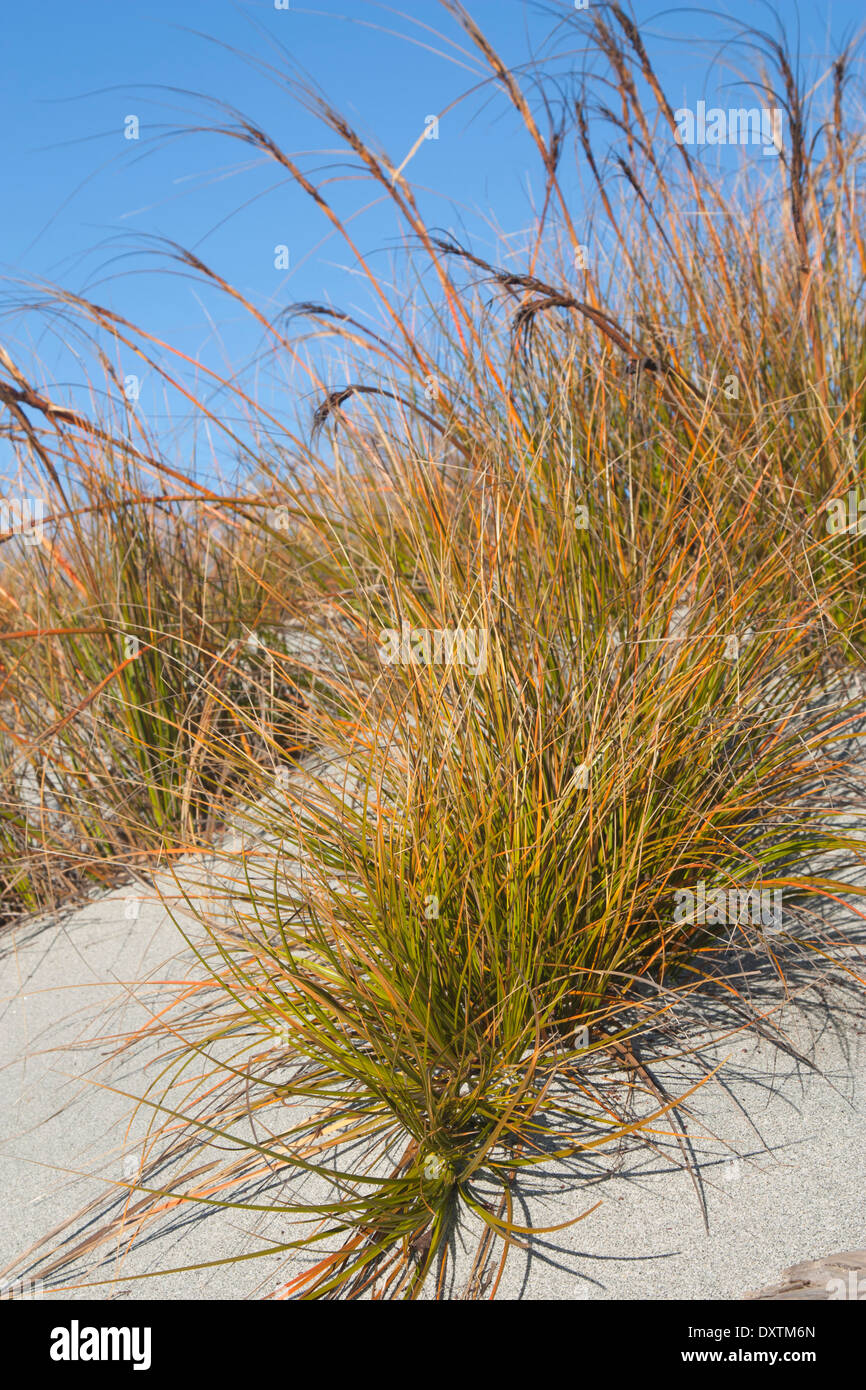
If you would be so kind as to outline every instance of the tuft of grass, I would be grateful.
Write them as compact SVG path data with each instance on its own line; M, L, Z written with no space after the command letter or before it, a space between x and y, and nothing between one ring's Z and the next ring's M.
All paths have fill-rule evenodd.
M5 711L0 733L6 766L4 815L11 865L4 899L10 912L56 903L30 859L42 859L70 883L110 884L126 869L211 841L238 789L242 763L262 758L293 760L300 748L287 678L286 615L277 595L265 589L265 539L227 507L149 491L133 476L114 477L103 458L104 472L88 479L87 506L73 506L51 518L41 544L23 547L8 566L9 602L0 633L0 671Z

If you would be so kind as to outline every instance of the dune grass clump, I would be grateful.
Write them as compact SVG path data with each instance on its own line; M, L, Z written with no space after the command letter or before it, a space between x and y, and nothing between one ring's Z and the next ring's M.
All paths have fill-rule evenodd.
M744 1028L756 1019L736 971L743 956L766 962L783 982L789 960L863 984L850 939L837 939L822 917L825 901L853 889L821 869L820 855L861 861L842 790L861 707L845 683L860 673L863 536L827 523L856 484L866 378L863 346L862 134L846 114L847 53L834 66L829 112L814 120L785 48L760 34L771 89L788 117L786 147L761 179L746 164L732 189L675 140L673 114L642 39L619 5L593 8L582 32L603 70L564 103L532 104L465 9L449 1L486 77L506 94L537 148L546 194L523 253L482 253L427 224L406 170L369 146L339 113L287 75L287 88L315 110L403 220L425 322L376 277L320 186L266 133L236 111L222 110L213 128L267 156L311 195L368 276L383 313L375 328L329 305L296 305L296 317L336 336L352 365L344 379L325 380L306 362L319 394L310 429L279 428L262 408L248 477L232 498L200 498L184 540L127 484L95 515L109 529L110 586L101 571L72 599L45 558L37 565L39 621L54 643L14 646L4 678L19 716L32 729L44 684L64 753L52 765L51 794L92 844L103 845L101 806L111 785L117 829L105 859L230 823L247 838L210 886L211 907L192 897L206 972L150 1032L165 1037L172 1056L144 1098L154 1125L137 1188L92 1236L66 1239L43 1263L58 1279L119 1234L135 1236L181 1203L294 1218L293 1233L259 1252L294 1261L283 1296L413 1296L497 1290L509 1250L532 1235L514 1215L514 1187L525 1169L559 1158L607 1152L639 1132L647 1144L674 1138L702 1196L688 1142L690 1092L674 1094L656 1076L664 1022L683 1006L725 997ZM293 353L284 318L270 324L196 255L171 253L269 332L274 353ZM75 439L105 453L105 429L40 406L17 384L62 449ZM585 240L560 167L571 148L586 180ZM136 342L137 330L79 299L74 306L93 331ZM722 892L738 909L721 919L682 912L683 901ZM265 633L264 657L250 674L238 654L243 632ZM469 1222L477 1243L465 1268L453 1257L454 1230ZM627 1096L617 1096L610 1075L625 1067ZM146 447L157 475L166 469L153 440ZM57 728L70 688L81 700ZM211 1140L231 1150L201 1163ZM139 641L135 657L118 646L123 634Z
M144 868L158 857L210 842L239 786L240 764L259 757L290 758L300 750L283 665L287 659L284 606L265 588L263 558L267 540L224 506L186 494L155 494L132 468L113 474L111 459L96 451L101 470L46 524L40 543L21 548L6 564L5 610L0 628L0 673L3 695L2 749L5 910L9 914L63 903L66 888L111 884L127 868ZM275 720L277 691L282 706Z
M357 612L357 583L342 618L308 628L323 643L339 631L348 651L302 719L303 742L327 752L327 763L279 786L261 777L259 798L237 813L249 848L224 864L212 912L204 908L209 974L157 1028L175 1055L144 1098L155 1119L136 1199L87 1242L88 1250L136 1231L183 1201L291 1217L298 1235L263 1248L309 1259L279 1292L304 1297L418 1295L434 1273L434 1290L497 1291L508 1252L531 1234L514 1213L514 1186L529 1167L614 1148L639 1131L650 1145L676 1139L702 1193L687 1137L691 1086L674 1095L657 1076L666 1022L715 992L736 1002L719 1031L737 1032L752 1015L730 963L751 955L784 972L789 955L838 958L843 945L822 923L821 900L846 888L808 865L820 852L862 853L861 837L834 824L833 780L844 770L857 704L825 699L814 611L799 610L763 576L716 563L710 521L702 545L672 552L668 534L655 564L636 566L628 588L621 573L621 537L575 528L566 508L538 510L539 469L514 479L474 589L441 587L480 517L472 492L443 528L443 507L422 502L436 480L416 467L394 472L384 529L378 471L365 479L360 465L346 473L354 555L382 559L365 625ZM735 913L715 921L677 911L683 895L699 886L738 894ZM436 631L471 631L462 661L435 662ZM454 1232L476 1221L473 1258L452 1269ZM306 521L323 543L341 498L334 494ZM198 1175L201 1143L211 1137L233 1156ZM168 1192L160 1179L167 1145L184 1163ZM411 548L421 557L426 534L430 551L409 574L396 561ZM611 1079L624 1065L632 1079L625 1097L610 1092ZM51 1268L74 1267L82 1247L72 1244ZM736 651L729 645L733 596L741 619ZM547 455L548 483L567 491L570 463L557 481ZM266 1179L275 1193L263 1203L256 1189Z
M357 460L343 500L356 529L330 555L380 556L379 583L346 582L346 623L373 636L369 678L334 690L333 715L317 710L307 738L341 759L342 777L266 800L258 815L305 867L289 893L255 888L240 919L246 951L224 967L237 998L311 1068L298 1087L365 1142L364 1162L339 1172L346 1198L338 1218L321 1206L326 1233L344 1232L345 1243L288 1288L304 1293L416 1290L431 1267L446 1280L449 1235L462 1207L505 1243L524 1235L488 1195L491 1182L506 1206L515 1172L628 1134L630 1122L592 1092L598 1050L637 1044L739 952L780 960L788 949L827 951L819 900L840 888L804 867L820 851L861 852L860 838L833 826L832 777L844 768L857 705L823 702L818 615L807 604L797 610L769 573L732 566L709 521L692 547L672 549L669 528L624 567L628 541L599 507L589 531L576 527L568 506L541 506L538 495L566 499L575 475L570 463L545 452L517 478L507 465L488 480L501 505L490 529L472 492L448 518L432 469L392 466L386 517L378 483ZM736 911L710 926L675 909L696 886L787 904L787 916ZM464 634L448 661L436 661L438 634ZM319 519L322 554L338 497ZM476 563L466 564L466 535L475 532ZM356 595L372 592L362 623ZM384 1176L379 1165L395 1153L400 1163ZM661 1115L675 1099L656 1091Z

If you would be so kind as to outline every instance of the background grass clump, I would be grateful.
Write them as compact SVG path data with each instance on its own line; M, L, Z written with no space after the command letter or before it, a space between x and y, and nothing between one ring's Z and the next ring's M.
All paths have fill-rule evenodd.
M22 547L8 569L0 664L4 701L5 813L6 843L4 908L9 915L63 902L64 887L109 884L125 869L211 841L248 765L291 761L299 750L289 681L286 615L276 593L269 593L263 558L268 540L215 502L152 493L130 470L115 478L104 458L102 476L89 478L86 506L75 496L63 523L46 523L42 544Z

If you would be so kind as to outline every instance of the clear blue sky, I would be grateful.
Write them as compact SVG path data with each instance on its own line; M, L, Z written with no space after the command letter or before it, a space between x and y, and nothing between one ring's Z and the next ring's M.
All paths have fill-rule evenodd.
M57 280L161 331L194 353L241 356L256 347L235 310L199 293L191 283L152 274L155 263L134 251L148 235L166 236L192 247L251 295L269 317L294 300L325 300L364 312L369 303L344 251L307 198L241 145L208 135L169 139L172 129L207 119L203 102L172 87L225 99L248 114L312 171L336 162L333 138L292 99L269 64L308 74L364 134L375 136L397 161L410 150L429 114L438 113L476 81L481 69L461 31L435 0L408 0L392 9L366 0L329 0L277 10L273 0L37 0L3 7L4 81L0 98L6 213L0 225L0 269L7 275ZM515 114L487 86L441 121L438 140L424 142L411 168L426 187L434 222L467 230L479 249L493 249L494 228L512 236L517 249L539 186L537 170ZM731 31L722 16L771 25L770 10L756 0L729 0L713 10L665 7L639 0L632 8L675 103L718 98L726 105L743 103L714 57ZM541 48L571 4L567 0L468 0L468 7L509 63L521 64ZM861 0L833 0L825 5L780 0L780 10L807 63L822 65L839 41L851 37L865 18ZM363 214L353 226L359 243L384 272L390 267L397 234L393 216L382 206ZM583 61L578 42L559 27L557 65L564 72ZM367 202L370 192L358 181L327 190L343 209ZM274 246L290 247L290 271L274 267ZM141 123L138 141L124 139L124 121L132 114ZM40 337L37 347L51 360L49 341Z

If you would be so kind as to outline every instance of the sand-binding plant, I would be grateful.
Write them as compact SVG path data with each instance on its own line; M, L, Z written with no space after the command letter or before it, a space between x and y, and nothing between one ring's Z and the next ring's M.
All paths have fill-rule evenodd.
M130 468L111 473L111 460L103 458L104 472L87 476L87 505L76 495L40 544L22 548L9 568L0 660L5 698L3 735L7 833L31 834L33 859L53 868L37 890L31 881L26 840L8 848L6 910L58 905L49 880L67 875L81 886L113 883L122 871L209 841L222 821L240 772L235 750L249 763L267 748L286 758L298 751L283 667L286 657L283 607L264 587L262 539L234 515L226 526L224 508L191 495L149 491ZM275 721L275 691L283 694L280 715Z
M508 1251L532 1237L513 1207L526 1168L614 1147L638 1132L648 1144L674 1139L702 1197L688 1136L693 1085L673 1094L658 1077L663 1023L677 1009L728 996L725 1032L755 1022L730 966L748 952L780 973L794 960L862 987L862 964L823 921L822 903L853 890L821 867L821 854L863 855L841 788L860 729L860 703L845 685L862 660L862 535L827 527L828 505L856 486L863 408L861 130L846 123L847 53L835 65L826 122L812 116L783 42L757 35L787 127L785 148L760 181L747 164L735 189L707 178L695 153L674 140L675 119L638 31L620 6L595 7L584 30L606 72L561 105L531 102L462 5L442 0L538 148L546 198L521 260L482 254L428 225L408 177L311 90L294 86L404 219L426 328L372 273L325 195L268 134L226 107L213 126L274 160L345 237L383 308L376 330L326 305L298 305L298 313L340 337L353 369L341 383L319 377L320 402L308 434L256 418L257 455L235 498L200 498L194 516L219 515L196 545L153 521L125 471L97 516L112 532L112 637L141 635L138 664L76 631L96 610L53 601L54 552L82 580L60 533L42 565L40 622L56 645L12 648L3 687L26 722L73 654L84 697L108 674L107 701L68 720L54 777L91 843L100 843L99 792L127 768L123 847L199 835L189 818L218 799L247 838L197 911L196 959L207 969L153 1025L174 1055L141 1100L153 1113L148 1162L95 1235L67 1237L40 1260L44 1274L80 1279L80 1258L149 1227L181 1203L292 1216L294 1232L257 1253L284 1250L292 1265L279 1295L395 1297L498 1290ZM11 378L0 395L40 419L61 453L74 437L113 466L102 425L45 409L46 392ZM589 258L559 174L570 132L609 251ZM785 916L745 910L704 921L676 910L698 884L745 902L781 893ZM243 630L262 632L281 679L253 681L265 705L249 698L229 646ZM147 345L139 330L64 296L92 331ZM196 255L173 249L184 268L247 303ZM467 1221L477 1237L468 1265L454 1260L454 1229ZM292 347L280 322L266 325L275 351ZM215 1138L232 1152L202 1165L202 1150ZM624 1100L607 1082L625 1068Z

